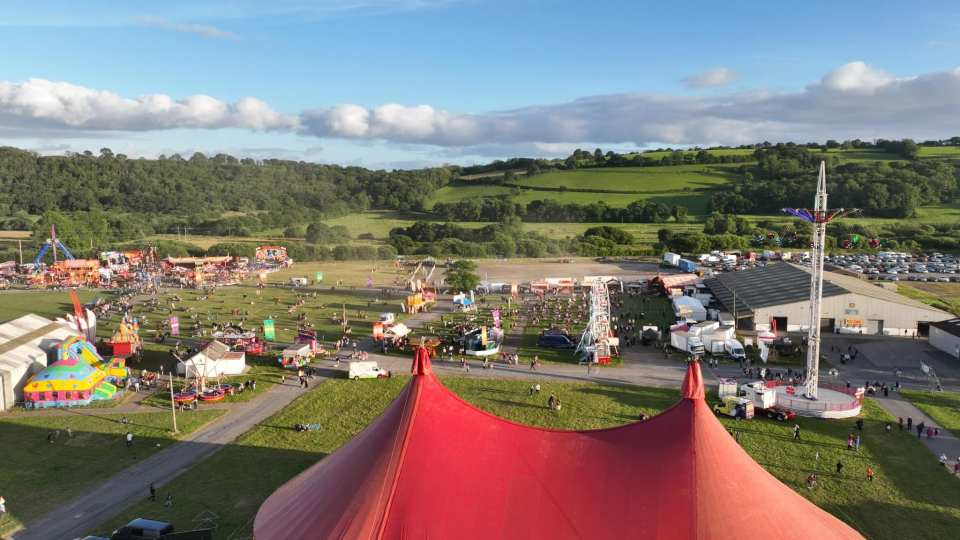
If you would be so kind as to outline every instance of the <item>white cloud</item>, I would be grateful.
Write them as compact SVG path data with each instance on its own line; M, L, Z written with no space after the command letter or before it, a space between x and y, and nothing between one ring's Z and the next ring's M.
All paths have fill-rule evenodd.
M176 100L164 94L151 94L134 99L124 98L114 93L71 84L40 79L31 79L22 83L0 82L0 126L47 129L138 131L183 128L217 129L235 127L256 130L295 130L298 124L297 118L282 115L274 111L266 104L254 98L244 98L233 104L224 102L209 96L198 95Z
M723 67L719 67L706 70L700 73L689 76L683 79L683 83L688 87L697 89L701 88L725 86L730 84L737 80L738 76L734 70Z
M820 141L830 138L940 138L957 135L960 124L960 69L897 78L858 61L841 66L799 91L784 93L752 92L702 96L676 96L636 92L583 97L573 101L483 113L457 113L425 105L386 104L375 107L345 104L307 110L297 115L282 114L256 98L244 98L232 104L204 95L176 99L160 93L129 99L110 92L64 83L35 79L20 83L0 82L0 133L21 133L53 139L67 132L79 137L98 132L142 132L154 130L240 128L257 131L276 131L307 137L350 140L360 144L387 143L393 148L446 149L446 155L553 155L569 147L736 144L764 141Z
M885 72L873 68L861 61L856 61L844 65L827 74L822 80L821 85L826 89L854 92L871 92L884 87L895 81L895 77Z
M179 23L163 17L151 16L141 16L133 19L139 24L177 32L193 34L208 38L219 39L239 39L239 36L231 32L223 30L214 26L201 24L189 23Z

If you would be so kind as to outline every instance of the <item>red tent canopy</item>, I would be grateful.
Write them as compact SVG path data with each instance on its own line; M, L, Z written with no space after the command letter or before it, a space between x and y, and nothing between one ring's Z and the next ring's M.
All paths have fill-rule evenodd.
M743 538L760 536L775 539L862 538L856 531L779 482L740 448L707 406L699 364L690 363L679 403L649 420L614 428L585 431L558 431L524 426L495 416L470 405L444 387L431 371L429 358L421 348L414 361L412 380L384 413L347 444L281 487L261 506L254 523L257 540L321 538L429 538L442 539L545 538Z

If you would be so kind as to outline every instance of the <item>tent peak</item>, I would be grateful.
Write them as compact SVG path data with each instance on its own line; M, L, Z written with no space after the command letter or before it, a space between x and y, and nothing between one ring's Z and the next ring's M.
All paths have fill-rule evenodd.
M688 363L687 371L682 384L681 391L682 399L701 400L705 398L705 393L702 375L698 360L693 360Z
M411 373L414 375L425 375L433 372L432 370L429 352L425 347L421 346L416 350L411 369Z

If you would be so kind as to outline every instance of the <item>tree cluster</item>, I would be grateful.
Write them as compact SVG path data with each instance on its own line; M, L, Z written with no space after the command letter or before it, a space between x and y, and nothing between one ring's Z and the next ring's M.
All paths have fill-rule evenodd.
M828 176L828 189L831 207L860 208L867 216L894 218L913 217L921 205L949 202L958 194L957 167L947 160L922 160L906 162L855 162L838 164L831 159ZM812 202L815 193L817 168L822 157L802 147L778 145L771 148L758 149L755 153L757 164L746 172L741 180L736 181L731 189L715 193L711 201L711 210L731 214L776 213L785 207L806 206Z
M634 223L663 223L672 218L679 223L687 220L688 208L681 206L668 206L657 202L641 200L635 201L624 208L611 207L602 201L584 204L572 203L563 204L552 199L534 200L525 205L515 203L504 197L486 197L447 203L436 203L431 212L441 219L453 221L501 221L506 218L515 216L526 222L557 222L580 223L607 222Z

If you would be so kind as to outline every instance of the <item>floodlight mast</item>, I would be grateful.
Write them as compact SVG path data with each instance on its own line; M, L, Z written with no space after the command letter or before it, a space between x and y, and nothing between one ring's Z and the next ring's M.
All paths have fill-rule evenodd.
M814 210L803 209L783 208L785 212L809 222L813 225L811 268L810 313L809 311L806 376L804 394L808 399L817 400L818 394L820 346L821 344L820 327L825 249L826 227L828 223L845 215L857 212L857 209L828 209L827 200L825 162L821 161L819 171Z

